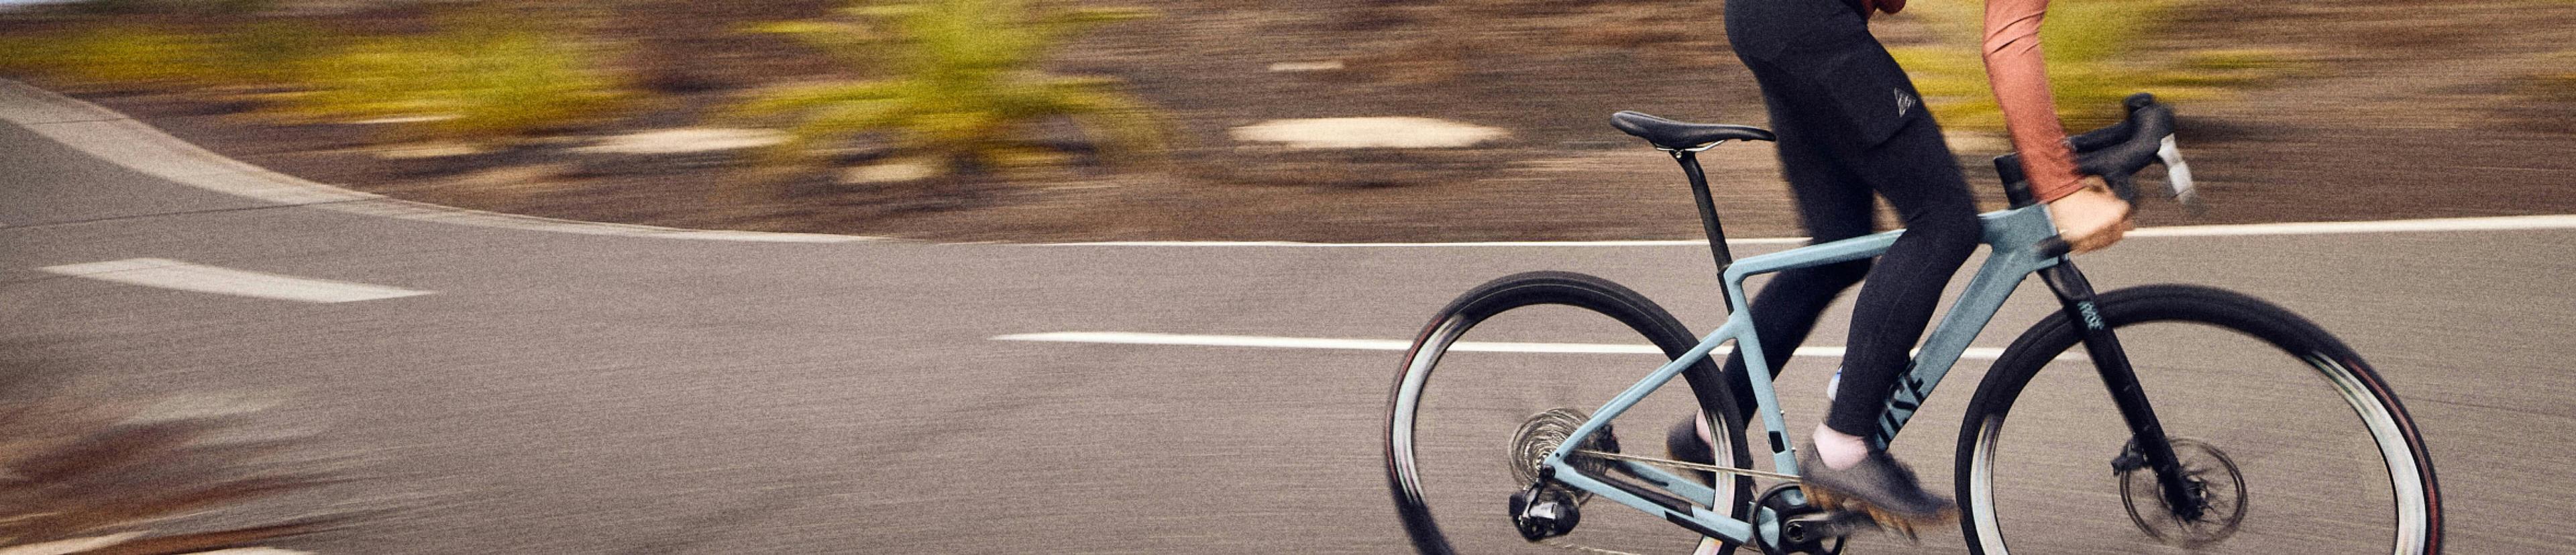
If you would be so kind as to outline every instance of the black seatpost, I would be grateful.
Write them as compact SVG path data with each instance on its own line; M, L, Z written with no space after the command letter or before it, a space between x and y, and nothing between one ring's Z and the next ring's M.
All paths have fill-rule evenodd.
M1705 176L1696 158L1696 152L1714 146L1713 143L1693 149L1666 149L1681 165L1689 180L1720 279L1731 265L1733 258L1724 237L1720 220L1714 209L1713 202Z

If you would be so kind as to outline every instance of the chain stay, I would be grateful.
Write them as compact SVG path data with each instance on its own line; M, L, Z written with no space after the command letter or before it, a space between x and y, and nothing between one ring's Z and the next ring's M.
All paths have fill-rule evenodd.
M1799 476L1756 470L1644 457L1587 449L1577 449L1573 453L1600 458L1647 463L1676 468L1759 477L1790 481L1799 481Z

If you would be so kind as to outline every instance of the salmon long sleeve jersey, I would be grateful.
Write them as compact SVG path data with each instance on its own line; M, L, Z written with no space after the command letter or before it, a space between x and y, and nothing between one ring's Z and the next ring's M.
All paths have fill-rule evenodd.
M2005 119L2014 149L2019 152L2034 195L2044 201L2053 201L2083 188L2063 126L2055 112L2038 35L2048 0L1985 0L1981 52L1992 88ZM1847 0L1859 4L1865 14L1876 11L1894 14L1904 7L1906 0Z

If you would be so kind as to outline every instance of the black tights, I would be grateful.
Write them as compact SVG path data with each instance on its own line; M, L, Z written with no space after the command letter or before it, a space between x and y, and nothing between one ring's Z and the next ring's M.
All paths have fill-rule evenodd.
M1780 272L1751 302L1752 317L1774 376L1811 331L1820 314L1842 291L1865 279L1854 309L1840 386L1824 423L1838 432L1865 437L1875 434L1887 399L1951 277L1977 245L1982 230L1963 176L1937 125L1920 106L1899 106L1913 89L1876 41L1862 31L1855 40L1841 28L1860 24L1858 18L1818 18L1737 5L1805 2L1840 7L1820 0L1730 0L1728 25L1740 56L1753 71L1763 90L1785 179L1791 187L1805 228L1817 243L1866 235L1874 230L1874 195L1886 198L1907 230L1875 266L1864 260ZM1770 40L1774 33L1794 34L1779 41L1802 41L1808 36L1839 36L1844 38L1824 44L1746 45L1747 39ZM1741 355L1729 358L1727 373L1745 371ZM1744 16L1798 21L1737 21ZM1830 63L1806 63L1819 55ZM1827 28L1821 34L1798 26ZM1739 31L1740 26L1770 26Z

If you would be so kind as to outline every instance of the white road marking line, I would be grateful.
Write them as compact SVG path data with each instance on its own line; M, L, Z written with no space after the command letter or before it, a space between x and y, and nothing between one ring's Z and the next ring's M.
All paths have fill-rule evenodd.
M288 276L153 258L135 258L112 261L51 266L40 269L50 273L137 285L209 293L319 303L349 302L426 295L435 292L338 281Z
M1603 241L1539 241L1372 243L1317 243L1286 241L1125 241L1050 243L1030 243L1025 246L1127 246L1150 247L1641 247L1706 246L1706 240L1607 240ZM1743 245L1802 244L1808 240L1803 237L1778 238L1728 239L1729 245Z
M2341 234L2358 233L2494 231L2560 229L2576 229L2576 215L2512 216L2371 221L2204 225L2143 228L2126 233L2127 237L2183 237ZM1370 247L1393 248L1420 247L1639 247L1706 246L1706 240L1632 240L1628 241L1527 241L1418 243L1315 243L1284 241L1125 241L1033 244L1039 246L1244 247ZM1771 238L1729 239L1729 245L1781 245L1806 243L1805 237Z
M2135 230L2125 235L2131 237L2170 237L2333 234L2364 233L2498 231L2576 228L2576 215L2536 215L2373 221L2276 223L2160 227Z
M989 340L1083 343L1197 346L1400 351L1409 350L1412 342L1402 340L1175 334L1132 332L1051 332L994 336ZM1556 353L1571 354L1662 354L1655 346L1644 344L1538 343L1516 342L1482 342L1466 341L1453 344L1450 351L1465 352ZM1844 347L1801 347L1794 352L1794 356L1839 358L1845 355ZM1962 352L1961 359L1994 360L2002 354L2003 348L1971 347ZM2082 355L2070 353L2059 356L2058 360L2083 360ZM1720 346L1714 354L1732 353L1732 346Z

